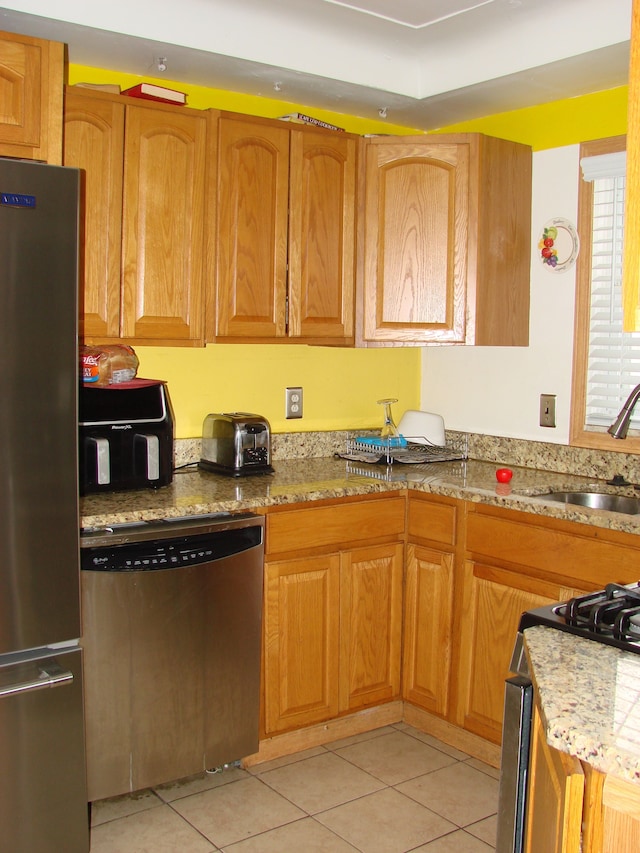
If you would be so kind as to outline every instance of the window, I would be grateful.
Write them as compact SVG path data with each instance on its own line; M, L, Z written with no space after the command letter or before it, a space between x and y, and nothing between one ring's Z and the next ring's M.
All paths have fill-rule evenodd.
M622 332L622 246L624 222L624 160L619 157L601 157L625 151L625 136L582 144L580 154L582 164L579 193L578 230L582 243L577 265L576 317L575 323L571 435L572 445L625 452L640 453L640 403L634 413L628 437L625 441L613 439L607 432L631 391L640 381L640 334Z

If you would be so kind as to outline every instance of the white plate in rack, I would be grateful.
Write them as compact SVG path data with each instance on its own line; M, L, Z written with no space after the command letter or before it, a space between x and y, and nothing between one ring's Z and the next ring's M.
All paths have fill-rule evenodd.
M444 421L442 416L438 414L416 410L407 410L401 418L398 427L399 433L412 443L431 444L442 447L446 444Z

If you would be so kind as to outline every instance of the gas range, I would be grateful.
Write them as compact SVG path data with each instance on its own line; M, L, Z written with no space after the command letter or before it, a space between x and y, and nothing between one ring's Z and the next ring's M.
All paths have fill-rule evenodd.
M519 633L532 626L544 626L556 628L591 640L617 647L624 650L640 653L640 582L631 585L608 584L603 590L575 597L565 602L545 606L523 613L519 625Z
M582 638L640 654L640 583L625 585L611 583L601 590L525 612L521 617L510 666L511 675L506 679L505 690L496 853L522 853L526 848L528 782L531 770L531 743L535 698L529 658L525 651L525 630L532 627L545 626L561 630ZM619 754L629 743L633 752L632 763L637 759L638 725L634 707L638 693L637 687L629 691L629 680L637 679L635 661L629 658L614 663L616 687L606 706L611 717L602 732L604 739L600 748L592 746L598 738L578 736L583 746L575 748L586 750L591 758L597 753L601 760L604 755ZM575 702L570 701L566 707L561 703L555 708L563 730L575 737L585 718L573 715ZM586 677L580 670L572 674L581 681ZM599 706L596 716L603 711Z

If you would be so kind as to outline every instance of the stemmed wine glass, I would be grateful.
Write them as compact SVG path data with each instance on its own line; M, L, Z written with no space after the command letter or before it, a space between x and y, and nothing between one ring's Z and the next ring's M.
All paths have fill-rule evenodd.
M377 401L377 403L384 406L384 422L381 431L381 438L387 438L398 437L399 433L391 412L391 405L397 401L397 398L385 398Z

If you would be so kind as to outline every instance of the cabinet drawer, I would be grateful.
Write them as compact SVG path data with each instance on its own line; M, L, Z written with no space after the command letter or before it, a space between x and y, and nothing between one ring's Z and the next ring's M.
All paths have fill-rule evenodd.
M539 574L564 577L579 581L584 586L596 589L610 582L630 583L637 580L640 554L640 537L628 536L628 543L621 543L619 533L614 541L605 541L606 530L578 524L571 525L551 519L530 523L519 514L512 513L501 515L485 510L475 511L468 512L466 550L476 556L490 556L493 563L498 560L534 569Z
M403 495L383 499L357 502L347 502L326 506L307 507L285 512L275 512L267 516L266 553L270 554L324 547L335 548L348 544L368 542L377 538L403 535L405 523L405 499Z
M437 501L411 498L409 502L408 515L408 533L410 538L424 539L453 547L455 541L455 533L457 509L456 505Z

